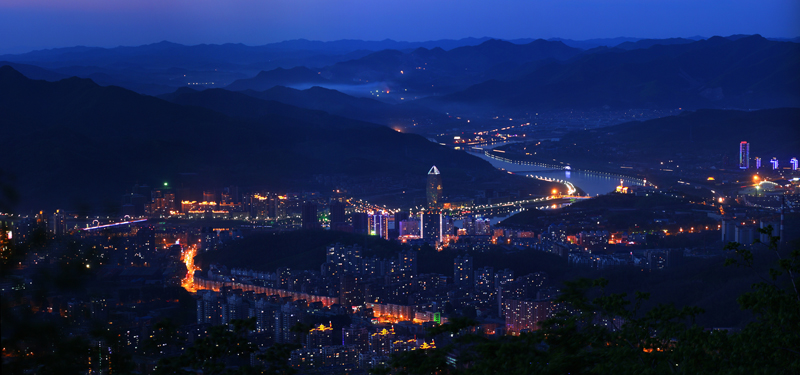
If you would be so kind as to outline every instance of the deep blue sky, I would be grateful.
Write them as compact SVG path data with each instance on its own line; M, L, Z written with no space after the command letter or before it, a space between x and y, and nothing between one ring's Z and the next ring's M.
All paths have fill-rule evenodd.
M0 0L0 52L23 52L29 49L81 45L98 46L137 45L167 40L185 44L234 42L255 45L291 39L331 40L346 39L417 41L487 36L506 39L555 37L582 39L624 36L654 38L747 34L757 33L767 37L800 37L800 0L431 0L51 0Z

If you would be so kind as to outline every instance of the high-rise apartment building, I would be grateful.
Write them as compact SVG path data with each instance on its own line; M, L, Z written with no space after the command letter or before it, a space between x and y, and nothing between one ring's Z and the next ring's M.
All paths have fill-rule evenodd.
M422 231L422 238L428 242L434 242L438 243L442 241L443 234L444 230L443 226L443 215L437 210L431 210L422 214L421 213Z
M384 239L388 239L388 220L389 216L384 212L381 212L369 215L369 234L372 235L378 236Z
M750 153L749 147L749 143L745 141L740 142L739 157L739 169L749 169Z
M463 284L468 285L472 283L473 277L473 257L466 255L462 256L459 256L454 259L454 280L453 278L455 284Z

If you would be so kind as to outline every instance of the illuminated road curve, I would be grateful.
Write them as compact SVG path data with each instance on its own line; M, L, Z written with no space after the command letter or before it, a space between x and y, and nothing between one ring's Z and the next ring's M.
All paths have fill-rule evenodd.
M193 283L195 290L210 290L219 291L222 287L227 286L233 289L240 289L244 291L252 291L257 294L264 294L268 296L273 295L277 295L281 297L290 297L295 300L304 299L309 303L320 302L326 307L335 304L339 303L338 297L323 296L297 292L286 290L236 282L218 281L208 280L197 275L193 277Z

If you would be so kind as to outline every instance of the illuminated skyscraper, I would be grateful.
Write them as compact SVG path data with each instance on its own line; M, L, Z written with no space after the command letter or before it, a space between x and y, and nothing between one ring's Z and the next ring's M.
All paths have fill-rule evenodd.
M740 142L739 159L739 169L749 169L749 143L745 141Z
M443 224L442 213L432 210L421 214L422 232L422 238L428 242L442 242Z
M388 215L384 212L380 212L369 216L369 234L379 236L384 239L388 239Z
M426 194L427 198L427 203L429 208L437 208L441 200L442 194L442 181L440 173L436 166L432 166L428 174Z

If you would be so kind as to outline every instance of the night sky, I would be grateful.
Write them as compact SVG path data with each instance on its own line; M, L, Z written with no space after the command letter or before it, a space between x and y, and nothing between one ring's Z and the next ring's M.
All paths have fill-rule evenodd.
M800 35L800 1L792 0L456 0L124 0L0 0L0 52L24 52L31 49L80 45L95 46L139 45L166 40L183 44L222 43L232 42L257 45L291 39L331 40L344 39L419 41L487 36L506 39L559 37L574 39L602 38L623 36L653 38L704 36L758 33L767 37L795 37Z

